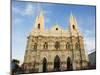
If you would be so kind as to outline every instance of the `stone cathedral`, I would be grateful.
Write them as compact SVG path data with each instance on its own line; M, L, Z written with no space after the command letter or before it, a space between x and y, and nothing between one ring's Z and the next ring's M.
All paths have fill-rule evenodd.
M69 18L69 25L67 29L64 29L62 28L56 23L52 28L48 29L45 28L46 25L43 24L45 24L45 20L43 11L40 11L40 14L38 15L37 16L34 23L34 27L27 38L27 44L24 59L23 65L22 66L26 73L35 72L44 72L61 71L78 70L87 69L88 63L89 61L87 55L85 51L84 45L84 41L83 37L78 28L77 21L75 17L75 16L72 15L72 12ZM67 24L66 25L67 27Z

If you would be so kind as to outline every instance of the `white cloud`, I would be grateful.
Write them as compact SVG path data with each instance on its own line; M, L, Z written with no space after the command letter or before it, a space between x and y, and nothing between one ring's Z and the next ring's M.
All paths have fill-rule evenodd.
M22 15L22 11L18 8L13 6L12 9L12 13L17 13Z
M13 22L15 24L21 24L22 20L19 18L15 18Z
M88 30L85 30L85 34L84 32L85 36L88 36L92 34L92 31Z
M45 17L45 23L50 23L50 19L47 17Z
M91 53L92 50L95 49L95 38L96 40L95 35L95 31L93 30L85 30L81 27L78 28L81 30L82 34L84 37L85 48L88 54Z
M95 31L93 30L84 30L81 26L81 28L79 26L80 31L81 30L82 34L84 37L85 48L88 54L91 53L92 50L95 49L95 39L96 39L94 35L95 33Z
M43 10L45 18L45 22L48 23L50 23L50 19L49 15L52 14L52 11L48 10Z
M92 50L95 49L95 37L86 37L84 38L85 40L85 47L89 55L90 52L91 53Z
M19 14L23 16L27 16L25 15L30 16L31 16L35 13L35 9L32 4L27 4L25 8L21 9L22 8L14 7L13 5L12 10L12 11Z
M83 30L84 36L84 37L88 37L92 36L92 38L94 34L95 36L95 31L93 30L85 30L84 32Z
M31 5L33 4L28 4L24 10L23 14L24 12L24 15L26 15L30 16L34 14L35 10L34 11L35 8Z
M48 10L44 10L44 14L52 14L52 11Z

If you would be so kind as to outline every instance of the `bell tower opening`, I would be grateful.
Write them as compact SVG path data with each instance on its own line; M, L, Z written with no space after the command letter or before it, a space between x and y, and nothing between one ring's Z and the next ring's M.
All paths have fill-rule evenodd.
M38 25L38 29L40 29L40 22Z
M73 25L73 29L75 29L75 25Z
M55 29L58 30L58 28Z

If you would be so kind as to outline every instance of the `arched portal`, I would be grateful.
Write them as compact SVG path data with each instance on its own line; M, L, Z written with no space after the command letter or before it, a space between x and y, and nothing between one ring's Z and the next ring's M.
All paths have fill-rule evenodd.
M46 72L47 70L47 61L45 57L43 60L43 72Z
M68 57L67 60L67 70L73 70L72 66L72 62L70 57Z
M54 71L59 71L60 69L60 59L58 55L57 54L54 60Z

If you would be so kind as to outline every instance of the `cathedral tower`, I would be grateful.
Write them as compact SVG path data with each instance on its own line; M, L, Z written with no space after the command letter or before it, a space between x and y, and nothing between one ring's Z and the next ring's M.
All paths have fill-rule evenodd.
M39 15L36 17L35 24L35 29L42 30L44 30L44 15L42 10L41 10Z
M70 25L70 32L72 36L77 36L75 35L79 34L79 32L76 19L71 12L69 23Z
M84 46L84 41L83 37L80 32L78 28L78 25L76 19L72 14L73 13L71 13L69 21L69 26L71 38L72 52L72 56L73 60L72 58L73 62L73 67L74 71L76 69L84 69L84 64L87 62L85 61L89 61L86 59L86 56Z

